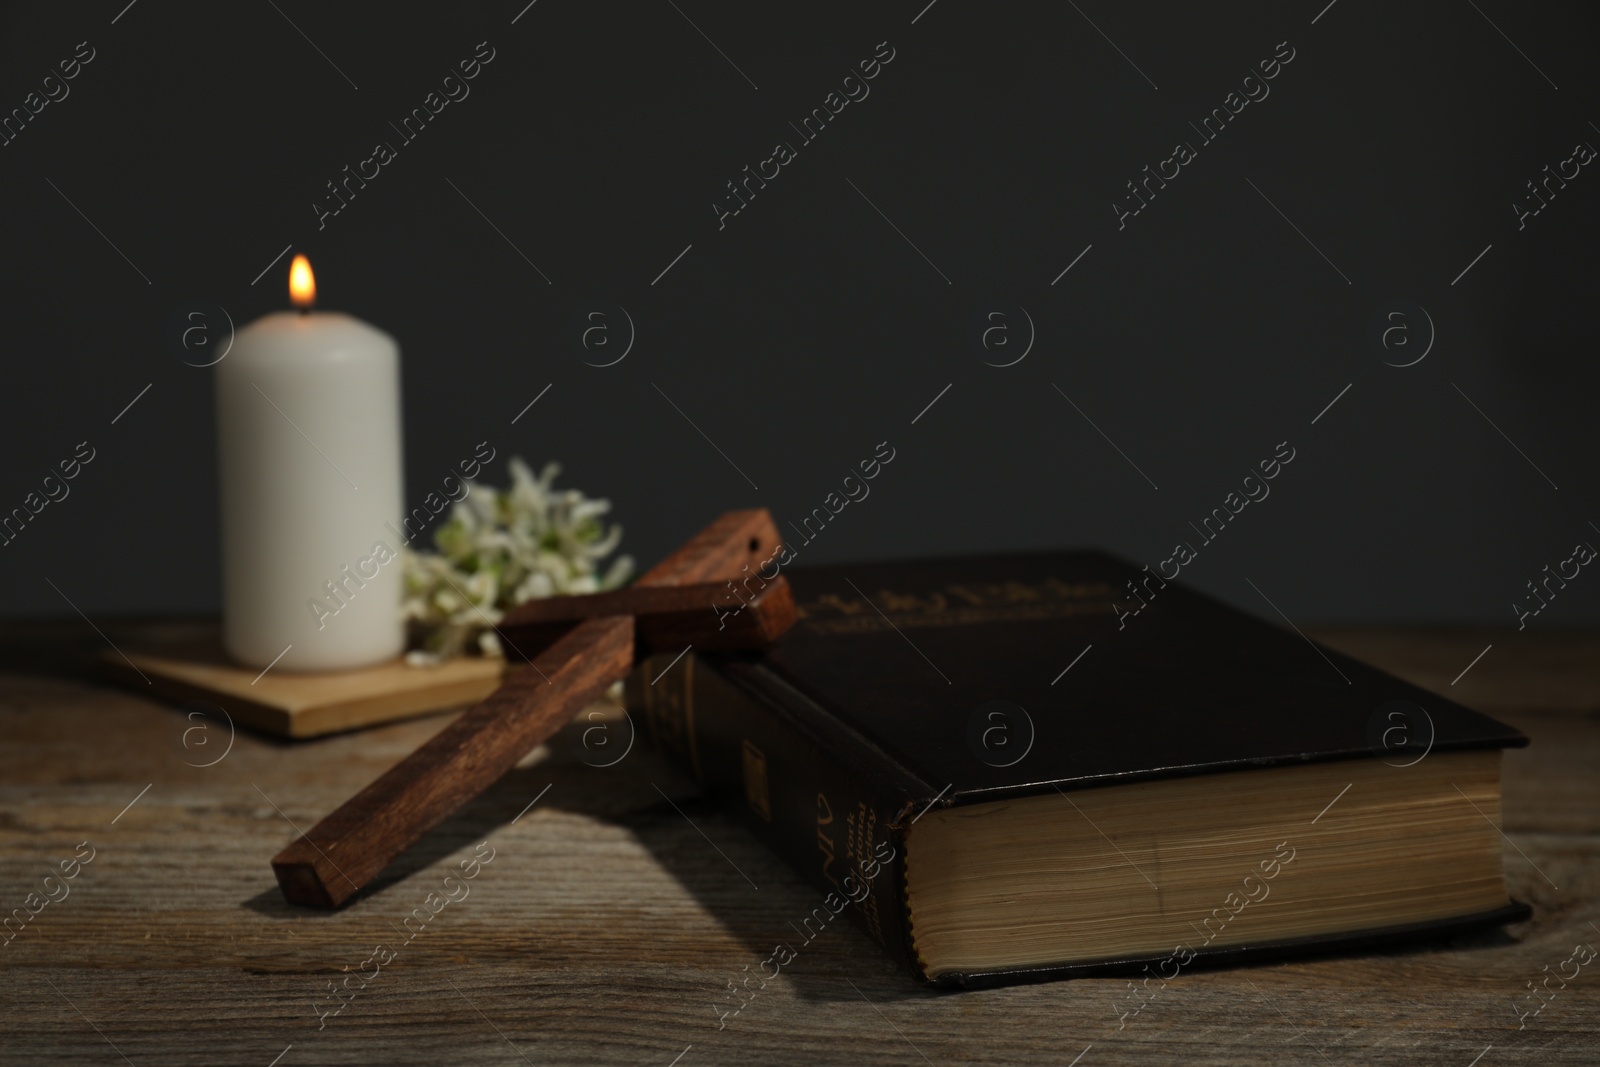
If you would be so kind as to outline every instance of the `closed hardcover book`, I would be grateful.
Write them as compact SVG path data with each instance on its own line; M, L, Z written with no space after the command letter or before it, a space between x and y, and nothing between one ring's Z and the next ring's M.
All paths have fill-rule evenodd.
M783 640L758 655L692 654L663 675L669 656L651 661L629 681L629 703L652 739L711 792L737 805L754 831L825 894L815 926L846 909L869 935L927 984L968 987L1092 974L1145 973L1169 979L1188 966L1398 940L1526 917L1507 895L1501 861L1500 751L1527 743L1514 729L1160 577L1097 552L1063 552L786 569L802 613Z

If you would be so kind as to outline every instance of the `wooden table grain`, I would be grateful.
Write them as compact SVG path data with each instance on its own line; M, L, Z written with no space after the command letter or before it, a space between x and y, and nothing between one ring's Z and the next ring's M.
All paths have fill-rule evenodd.
M728 984L745 976L817 901L785 865L641 745L613 767L590 766L570 730L430 835L371 891L331 915L285 905L267 862L287 841L444 725L442 715L304 743L279 741L220 727L129 691L103 687L87 673L103 638L79 622L0 626L0 911L39 909L0 951L0 1060L8 1064L617 1064L689 1067L753 1062L812 1064L1300 1064L1600 1064L1600 960L1586 967L1520 1028L1512 1002L1558 969L1580 942L1600 946L1600 636L1457 630L1320 630L1327 642L1508 720L1534 740L1506 758L1505 858L1512 895L1533 905L1532 921L1443 943L1185 974L1118 1030L1125 980L1088 980L946 995L919 989L851 925L834 924L720 1029ZM46 876L93 850L41 908ZM102 625L111 641L154 624Z

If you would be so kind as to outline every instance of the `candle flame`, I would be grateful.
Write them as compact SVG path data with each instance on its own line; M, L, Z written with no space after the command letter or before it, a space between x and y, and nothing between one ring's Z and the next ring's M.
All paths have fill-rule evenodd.
M297 254L292 261L289 277L289 290L292 303L298 308L308 309L315 304L316 290L314 277L308 258L302 254Z

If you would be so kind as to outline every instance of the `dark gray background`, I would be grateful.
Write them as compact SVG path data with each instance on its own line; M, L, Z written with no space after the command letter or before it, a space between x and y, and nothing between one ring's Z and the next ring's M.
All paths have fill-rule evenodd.
M10 110L85 39L99 54L0 156L5 225L0 510L9 510L85 438L99 456L0 556L0 613L70 615L48 578L88 614L216 609L219 591L211 371L182 366L167 337L169 318L193 299L220 303L239 325L283 305L287 257L250 285L286 243L312 257L322 301L388 329L403 345L408 492L415 504L481 439L534 462L561 460L566 484L613 499L628 551L647 564L723 509L766 504L784 521L816 506L885 439L898 458L807 550L808 562L1094 544L1154 565L1281 440L1298 450L1265 502L1247 508L1183 578L1249 610L1271 615L1247 577L1294 620L1512 621L1525 582L1599 535L1594 448L1597 183L1589 167L1520 233L1511 203L1580 139L1597 145L1592 5L1461 2L1127 5L812 4L780 10L709 0L606 5L544 0L474 5L213 4L110 0L0 16L0 108ZM886 39L897 56L821 136L720 233L710 203ZM311 202L483 40L497 58L320 233ZM1296 59L1120 233L1110 204L1285 39ZM573 309L595 297L626 307L639 339L619 366L586 367L565 341ZM1399 301L1424 305L1438 330L1429 358L1404 370L1383 365L1367 326ZM1002 304L1027 308L1038 342L1020 365L995 369L969 341L972 321ZM1600 578L1583 574L1532 625L1600 622ZM662 397L664 392L761 488L755 489ZM1054 382L1160 489L1135 470L1052 386Z

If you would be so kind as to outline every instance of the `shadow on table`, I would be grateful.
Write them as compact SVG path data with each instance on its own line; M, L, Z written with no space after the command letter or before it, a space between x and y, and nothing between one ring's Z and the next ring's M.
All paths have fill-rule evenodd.
M724 804L697 794L692 781L665 763L644 787L655 800L626 819L627 827L664 870L697 899L702 908L744 945L745 953L702 962L724 982L755 974L781 942L796 953L782 972L793 994L805 1000L825 1003L840 1002L920 1000L942 995L921 985L858 925L847 906L808 941L802 924L818 908L825 916L824 893L811 885L752 834ZM708 990L709 997L732 996L719 987Z
M784 971L795 994L812 1001L858 1001L863 993L878 1001L929 996L842 913L808 944L796 928L823 898L716 803L696 795L694 783L642 746L617 767L599 768L581 763L565 735L557 735L544 761L515 769L426 834L339 910L323 910L287 904L276 885L240 902L241 907L268 918L304 920L331 916L399 885L438 862L470 851L519 819L531 800L550 788L537 804L580 813L625 828L670 876L749 951L696 961L703 969L731 977L753 971L784 940L799 953ZM619 904L628 903L629 885L614 886ZM603 887L596 904L604 905Z
M470 854L472 848L518 819L547 785L551 792L538 803L571 808L570 799L577 791L575 779L590 768L548 760L533 766L514 768L491 787L445 819L404 852L376 878L337 909L310 908L287 903L276 885L241 903L243 907L265 916L301 918L336 915L362 901L396 886L438 862L459 853ZM569 797L569 805L554 804L562 796Z

